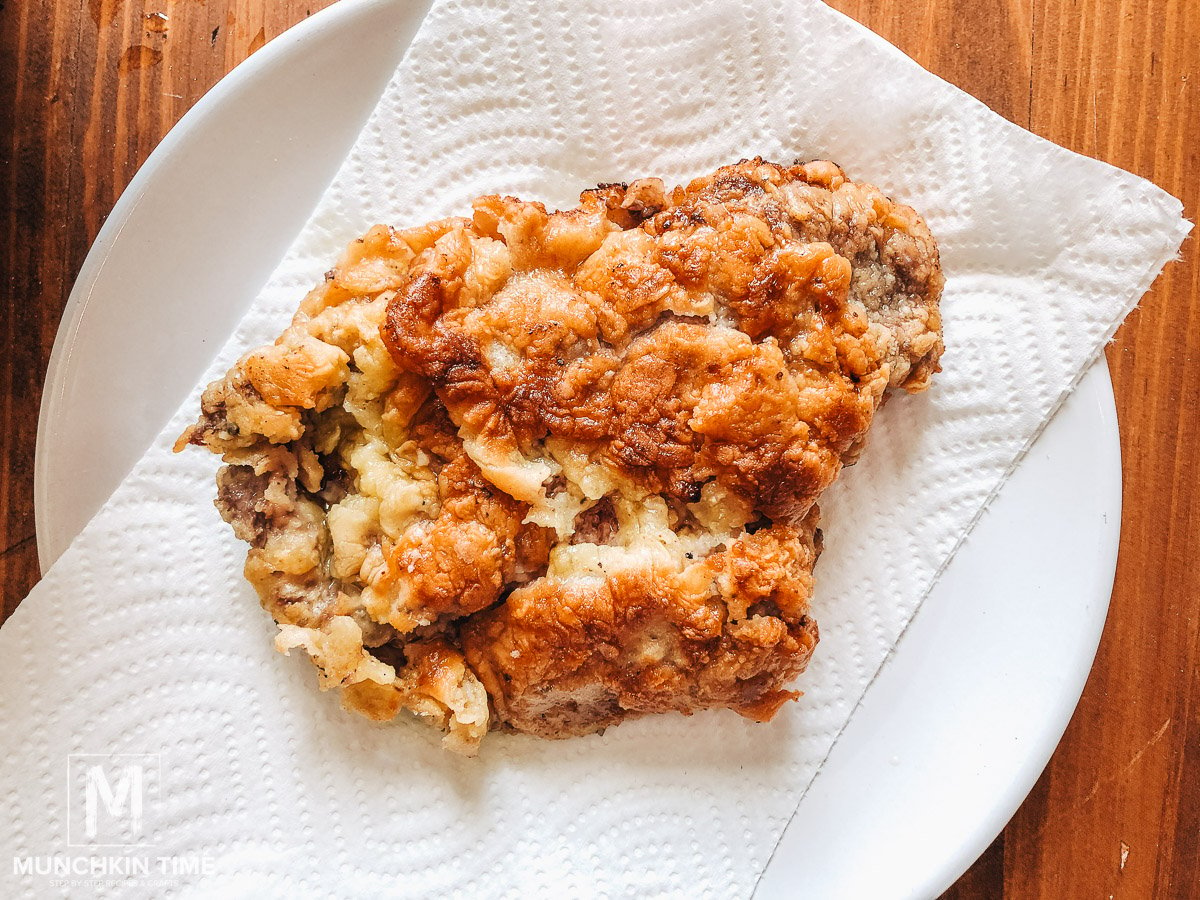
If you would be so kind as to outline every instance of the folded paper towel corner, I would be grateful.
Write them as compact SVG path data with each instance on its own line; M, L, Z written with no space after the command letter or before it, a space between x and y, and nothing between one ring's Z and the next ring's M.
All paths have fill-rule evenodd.
M499 9L481 0L436 3L335 181L211 369L122 485L0 631L0 717L10 730L9 761L0 777L0 802L18 858L65 852L75 822L63 791L68 754L153 754L161 784L153 823L156 856L212 856L217 874L188 873L183 885L372 893L401 874L412 895L487 885L528 892L575 884L603 893L750 893L791 814L876 672L965 535L1079 378L1190 230L1178 201L1140 178L1057 147L1000 118L818 1L635 4L515 2ZM199 390L247 348L272 339L345 242L376 222L409 225L465 210L477 194L509 193L564 207L587 185L653 174L675 184L731 160L758 155L782 160L828 158L922 212L940 243L945 272L943 373L931 391L896 415L886 407L876 424L869 453L826 497L827 543L813 605L824 639L805 680L806 696L767 727L717 713L636 720L601 736L556 743L503 735L475 761L451 760L421 728L377 726L352 718L314 689L305 666L272 655L270 626L240 575L241 549L211 505L214 465L200 454L171 455L170 446L196 409ZM5 896L39 891L38 875L4 871ZM649 845L662 865L625 867L620 860ZM612 59L669 59L669 65L611 66Z

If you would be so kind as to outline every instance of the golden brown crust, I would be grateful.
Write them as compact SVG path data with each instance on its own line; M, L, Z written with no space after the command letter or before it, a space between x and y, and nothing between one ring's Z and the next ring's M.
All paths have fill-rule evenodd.
M553 739L587 733L639 714L726 707L756 721L768 720L780 704L799 695L785 687L803 671L817 642L817 625L806 613L815 556L815 509L799 528L780 526L737 538L731 545L677 571L652 566L618 569L606 577L548 575L513 591L504 604L467 619L461 632L466 658L492 698L501 721L508 727Z
M836 476L842 456L862 437L886 387L923 388L940 355L939 276L933 239L912 211L889 202L873 189L850 183L829 163L783 168L756 160L725 168L666 194L643 181L629 190L612 185L582 195L579 209L551 214L540 204L490 196L477 201L473 227L450 234L412 264L412 278L389 303L383 337L399 366L428 377L480 460L532 455L547 438L586 444L602 465L646 490L686 502L698 486L713 479L770 516L801 517ZM889 328L897 304L908 308L901 328ZM637 196L638 217L626 205L626 194Z
M822 162L784 167L756 158L668 191L656 178L586 190L576 209L557 212L511 198L481 197L470 219L448 219L405 231L376 226L303 302L292 324L273 345L252 351L203 395L201 419L180 438L223 455L217 506L250 548L245 572L281 628L279 648L302 647L348 707L377 720L408 710L443 728L448 746L470 753L489 726L558 738L597 730L637 714L725 707L764 722L788 699L818 640L808 607L820 537L816 499L860 450L874 414L889 389L922 390L939 366L941 277L935 244L917 214Z

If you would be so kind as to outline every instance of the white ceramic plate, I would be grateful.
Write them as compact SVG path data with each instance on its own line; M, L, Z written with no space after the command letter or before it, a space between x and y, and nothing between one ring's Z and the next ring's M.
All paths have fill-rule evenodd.
M842 735L790 824L758 888L761 897L933 897L954 881L1000 831L1043 770L1079 698L1097 646L1112 586L1120 518L1120 458L1111 388L1106 368L1098 364L1056 416L924 604ZM39 552L43 568L50 566L118 484L190 390L304 222L355 138L428 7L427 0L343 0L275 40L216 86L165 139L119 201L87 259L64 314L47 376L38 437L35 490Z

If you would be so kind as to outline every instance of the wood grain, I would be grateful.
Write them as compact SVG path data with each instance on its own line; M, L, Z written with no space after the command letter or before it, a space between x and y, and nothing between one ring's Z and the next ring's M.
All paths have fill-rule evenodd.
M955 898L1192 897L1200 895L1200 644L1200 497L1194 472L1200 465L1200 265L1191 240L1181 262L1168 268L1109 348L1121 427L1125 482L1121 553L1112 605L1096 666L1065 738L1033 792L991 848L946 896ZM32 459L42 380L62 308L88 247L124 186L171 125L222 75L277 34L332 0L0 0L0 514L0 597L6 617L38 578L32 504ZM882 34L923 65L980 98L1004 116L1056 142L1148 177L1181 198L1192 217L1200 204L1200 106L1200 2L1182 0L833 0L833 5Z

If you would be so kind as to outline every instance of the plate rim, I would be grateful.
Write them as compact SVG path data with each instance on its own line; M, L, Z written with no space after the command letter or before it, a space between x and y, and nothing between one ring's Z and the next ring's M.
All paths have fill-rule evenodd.
M47 450L52 438L52 423L57 421L66 402L64 389L69 380L72 353L86 309L112 247L124 232L141 198L155 186L158 174L204 127L208 120L240 91L250 87L263 71L278 63L296 44L306 43L331 25L374 8L387 6L395 0L340 0L286 29L219 79L165 134L121 193L87 253L63 308L43 379L34 451L34 520L39 569L44 574L68 545L57 546L47 539L52 532L48 511L53 505L49 499L53 490Z

